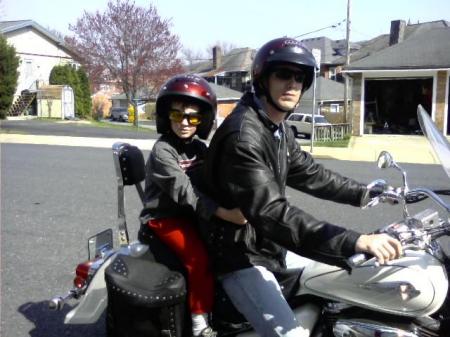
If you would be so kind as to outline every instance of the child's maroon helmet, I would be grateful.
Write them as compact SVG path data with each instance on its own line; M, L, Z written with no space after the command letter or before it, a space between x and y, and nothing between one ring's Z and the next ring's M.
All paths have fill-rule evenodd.
M207 139L215 120L217 107L217 102L216 95L206 80L196 75L178 75L169 79L160 89L156 102L156 122L157 132L161 134L169 132L170 128L170 122L168 116L168 109L171 100L178 98L183 99L187 99L200 106L200 113L202 116L202 123L197 126L196 134L203 139Z

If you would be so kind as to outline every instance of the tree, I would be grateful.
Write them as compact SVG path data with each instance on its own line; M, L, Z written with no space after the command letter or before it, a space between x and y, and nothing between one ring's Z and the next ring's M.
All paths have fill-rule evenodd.
M193 64L200 63L204 61L209 61L213 59L213 47L219 47L223 56L229 53L234 49L238 47L235 44L219 40L214 43L209 45L203 52L189 48L183 48L181 52L183 57L184 64L188 66L192 66Z
M88 78L83 68L76 69L71 65L68 64L64 65L60 65L53 67L50 74L49 83L56 85L68 85L73 89L75 100L75 110L78 117L85 117L90 115L92 105L90 97L90 90Z
M5 37L0 34L0 119L5 119L8 111L11 106L17 86L18 77L19 75L18 70L19 62L19 58L16 54L15 48L9 45Z
M91 114L92 110L92 104L90 88L89 80L85 70L81 67L81 68L77 69L76 73L79 81L80 101L81 106L82 104L82 110L85 114L85 117L87 114Z
M179 38L169 31L170 21L160 18L155 7L150 4L148 8L137 7L132 0L110 0L104 13L97 12L93 14L85 12L75 25L70 25L69 29L76 34L65 41L80 57L80 61L86 68L94 82L105 81L118 81L127 97L128 101L137 109L136 99L138 91L145 88L155 93L167 78L182 71L181 61L176 58L180 47ZM133 124L138 125L138 121L136 117ZM93 78L94 73L98 78Z
M190 66L196 63L203 62L201 61L206 61L211 58L210 57L206 55L205 55L199 51L196 51L192 49L188 48L183 48L181 52L183 57L184 64Z

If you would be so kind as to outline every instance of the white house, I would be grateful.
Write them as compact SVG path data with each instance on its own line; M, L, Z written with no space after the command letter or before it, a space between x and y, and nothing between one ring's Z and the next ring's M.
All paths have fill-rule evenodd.
M18 84L14 99L16 104L20 100L22 100L21 95L24 90L27 90L28 99L33 101L39 86L48 85L50 72L54 66L68 64L79 65L74 60L74 53L64 46L64 42L56 36L32 20L21 20L19 21L0 21L0 33L6 37L8 43L14 47L20 59ZM33 113L37 114L36 103L32 103L36 105ZM29 93L33 94L30 97Z

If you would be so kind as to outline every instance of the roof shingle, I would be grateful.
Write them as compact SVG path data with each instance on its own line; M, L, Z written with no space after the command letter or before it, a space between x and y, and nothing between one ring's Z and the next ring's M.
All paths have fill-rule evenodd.
M437 28L426 31L422 31L417 30L409 36L409 38L400 43L378 51L371 55L352 63L344 69L349 70L386 69L427 69L450 68L450 27Z

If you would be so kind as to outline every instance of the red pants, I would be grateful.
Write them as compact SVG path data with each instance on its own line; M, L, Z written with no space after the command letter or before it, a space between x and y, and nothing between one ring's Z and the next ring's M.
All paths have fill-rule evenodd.
M214 281L212 273L209 268L209 261L206 249L192 223L186 219L176 218L165 218L161 219L156 219L148 221L148 226L152 229L159 239L172 249L187 269L189 291L188 293L189 303L192 314L197 314L208 313L212 311L214 294Z

